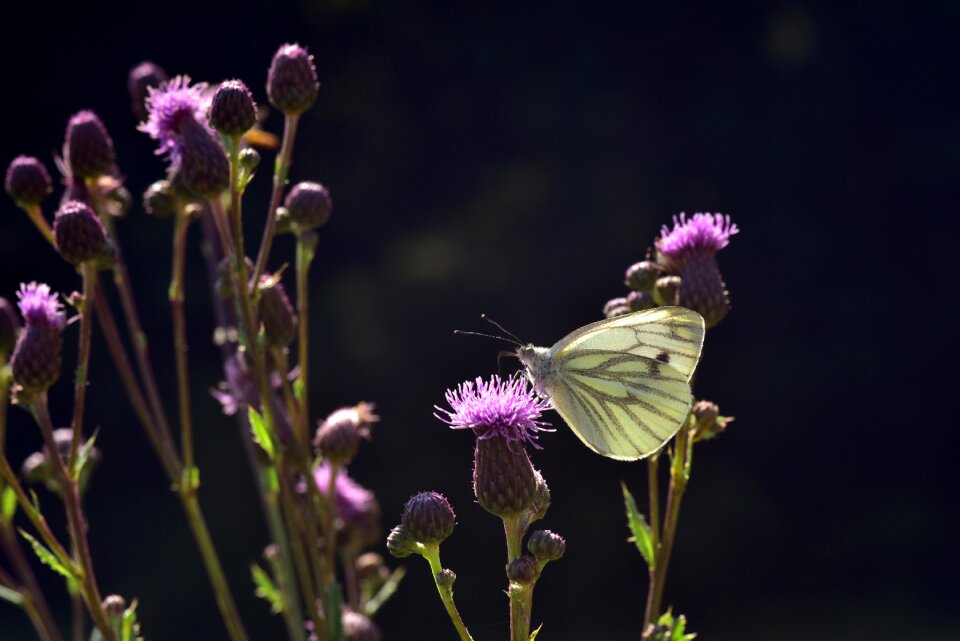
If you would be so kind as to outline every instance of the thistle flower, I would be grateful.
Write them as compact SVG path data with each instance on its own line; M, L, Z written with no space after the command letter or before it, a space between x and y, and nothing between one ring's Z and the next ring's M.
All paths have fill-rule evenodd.
M83 178L92 178L109 173L115 159L113 142L100 118L93 111L83 110L73 115L68 122L63 152L63 156L72 176Z
M17 157L10 163L5 176L5 189L10 196L19 206L38 205L52 192L52 181L46 168L37 158L23 155Z
M61 367L61 356L62 340L60 334L64 327L66 321L64 312L56 294L52 293L48 285L33 282L28 284L21 284L18 305L25 322L25 328L21 331L15 347L11 361L13 378L27 394L32 394L45 391L59 378Z
M312 58L306 49L297 44L285 44L279 48L272 60L268 74L267 93L271 104L286 115L297 115L309 109L315 101L319 85L316 71Z
M673 229L663 226L660 239L656 241L659 262L665 266L668 272L680 276L681 282L678 293L678 304L703 314L707 327L715 326L729 311L729 299L715 257L716 253L727 245L731 236L739 232L736 225L731 223L729 217L720 214L698 213L688 220L682 212L679 217L674 217Z
M76 265L90 261L100 265L108 265L112 260L114 253L102 223L93 211L84 203L77 201L67 201L58 210L54 218L53 231L58 251L67 262Z
M455 514L447 499L442 495L436 492L422 492L410 498L404 506L401 519L401 527L415 540L424 544L439 544L450 536L455 526Z
M488 511L503 518L521 515L531 508L537 495L537 475L524 448L527 443L539 448L537 441L539 431L554 431L540 419L542 412L550 407L548 400L540 398L532 392L526 379L515 377L506 380L494 375L487 383L479 378L474 382L464 382L457 389L447 391L446 399L451 408L447 410L437 407L436 417L454 429L471 429L477 437L474 462L474 492L479 504Z
M0 365L4 362L9 355L15 344L20 331L20 322L12 306L7 299L0 297Z
M377 539L379 534L380 506L373 493L356 482L342 468L336 475L334 489L337 514L345 530L356 533L364 543ZM328 496L331 472L330 463L324 462L315 469L314 478L320 493L324 496Z
M230 137L237 137L242 135L256 124L257 116L257 110L252 94L244 83L238 80L229 80L220 84L213 95L208 113L208 118L210 126L223 135Z
M170 154L171 160L177 161L180 151L180 139L183 134L183 126L192 121L205 122L207 106L207 83L191 84L190 76L177 76L155 88L149 88L145 106L147 119L137 128L158 142L157 155Z
M355 456L362 438L368 437L372 424L378 421L379 417L373 413L374 407L372 403L361 402L357 406L340 408L329 415L318 428L314 440L314 445L325 459L338 464L348 463Z
M302 233L325 225L329 219L332 208L332 201L327 188L317 182L299 182L288 192L284 203L287 213L281 231L289 231L297 233Z
M127 85L133 111L139 123L144 121L148 116L145 102L149 96L149 90L160 86L168 80L168 76L162 68L150 61L144 61L135 67L129 72Z

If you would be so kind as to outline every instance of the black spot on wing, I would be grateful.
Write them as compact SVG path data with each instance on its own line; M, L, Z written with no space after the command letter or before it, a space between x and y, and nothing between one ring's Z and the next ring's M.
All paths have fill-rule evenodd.
M669 364L670 360L670 355L666 351L662 351L654 358L658 361Z

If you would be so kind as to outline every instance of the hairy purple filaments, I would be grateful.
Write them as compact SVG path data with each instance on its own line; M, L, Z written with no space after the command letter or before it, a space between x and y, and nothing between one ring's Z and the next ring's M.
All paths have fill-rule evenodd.
M45 327L59 331L63 330L65 323L65 314L56 294L51 292L49 285L34 282L27 284L21 284L18 294L18 306L28 327Z
M363 487L346 474L345 470L340 469L336 476L335 483L335 499L338 515L344 522L351 523L376 508L376 500L373 492ZM331 468L329 463L325 461L317 467L314 473L315 482L321 494L327 496L329 491Z
M200 122L206 127L206 113L209 101L207 83L199 83L191 85L189 76L177 76L155 89L150 87L146 101L147 119L137 128L159 142L156 153L160 155L169 153L172 161L177 162L179 155L179 146L183 133L184 125L192 121Z
M738 233L739 229L730 221L730 217L717 213L696 213L689 219L682 213L678 216L674 216L672 230L665 225L662 227L661 238L656 242L656 246L661 255L671 260L682 260L691 254L698 253L714 254L728 245L730 237Z
M479 440L499 437L511 442L528 443L538 449L542 449L537 442L539 431L554 431L547 422L540 420L543 411L551 408L549 400L538 396L531 390L527 380L518 376L504 379L494 374L487 382L480 378L462 383L456 388L447 391L445 397L450 410L436 406L436 417L454 429L472 429Z

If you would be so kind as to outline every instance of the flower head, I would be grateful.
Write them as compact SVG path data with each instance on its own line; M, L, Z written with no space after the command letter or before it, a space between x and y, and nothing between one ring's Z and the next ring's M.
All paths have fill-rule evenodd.
M28 328L33 327L44 327L61 331L65 324L65 314L56 294L51 292L50 286L40 283L32 282L28 284L21 284L18 294L18 305Z
M677 273L682 269L683 264L690 255L699 254L713 255L728 245L730 237L738 233L739 229L730 221L730 217L721 214L697 213L688 220L683 212L678 216L674 216L672 230L665 225L661 229L661 237L655 242L662 261L669 267L674 267L670 271Z
M179 155L179 143L184 131L184 125L196 121L206 125L206 114L208 103L206 83L191 84L190 76L177 76L162 84L157 88L149 88L146 103L147 119L137 128L159 142L156 154L161 155L169 152L172 161L177 162Z
M231 80L221 83L214 93L209 107L208 118L210 125L219 132L227 136L241 136L256 124L257 116L257 108L251 93L245 84L238 80Z
M487 381L477 378L474 382L466 381L456 388L447 391L445 397L451 409L449 410L436 406L436 417L454 429L472 429L477 437L482 440L499 437L511 443L528 443L541 450L537 443L538 431L554 431L547 422L540 420L543 411L551 408L549 400L538 397L531 389L527 380L520 377L512 377L505 380L495 374Z
M315 101L319 85L312 57L305 48L297 44L285 44L280 47L273 57L267 80L267 94L272 105L287 115L297 115L309 109Z
M362 521L372 513L379 513L379 507L373 492L363 487L346 474L341 468L336 475L335 484L335 502L339 518L349 525ZM315 471L315 481L321 493L326 496L329 491L331 469L330 465L324 461Z

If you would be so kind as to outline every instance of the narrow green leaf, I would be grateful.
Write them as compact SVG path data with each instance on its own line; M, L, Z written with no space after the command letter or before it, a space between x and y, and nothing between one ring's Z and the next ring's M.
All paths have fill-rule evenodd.
M16 494L11 486L4 487L0 496L0 520L8 523L11 522L15 514L17 506L17 501Z
M46 547L30 534L22 529L18 531L29 543L37 556L41 562L71 581L75 578L71 570L63 565L52 552L49 551Z
M86 465L93 451L95 442L98 435L99 427L88 440L83 443L78 453L73 472L74 477L78 477Z
M621 482L628 524L632 536L628 540L634 542L650 569L655 569L655 553L651 529L643 515L639 512L634 498L628 489L625 483Z
M21 606L24 602L24 599L20 592L7 587L3 585L0 585L0 600L6 601L17 606Z
M327 587L324 593L324 612L329 614L327 621L329 628L331 641L344 641L344 632L342 622L342 597L340 587L338 583L332 581Z
M121 641L135 641L139 634L140 628L136 614L137 601L135 599L132 604L124 611L121 626Z
M304 391L304 386L301 378L297 377L293 382L293 389L295 398L299 401L303 399Z
M249 407L248 412L249 421L251 425L254 441L261 447L271 460L275 459L276 445L275 438L264 422L263 417L253 407Z
M533 641L536 639L540 632L543 626L542 622L536 629L532 631L529 637L528 641Z
M268 573L256 564L251 564L251 572L253 580L256 586L255 595L269 602L271 606L271 611L275 614L281 613L284 608L283 598L279 590L274 584Z
M400 582L405 575L406 571L404 567L400 567L393 571L375 595L364 604L364 612L368 617L372 618L383 604L397 591Z

